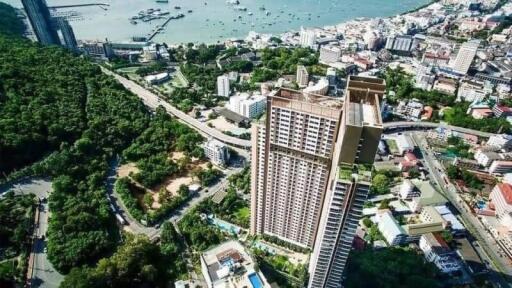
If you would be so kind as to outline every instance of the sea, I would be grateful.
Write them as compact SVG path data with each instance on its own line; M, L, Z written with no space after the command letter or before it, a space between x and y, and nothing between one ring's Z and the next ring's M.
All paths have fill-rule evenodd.
M216 43L232 38L245 38L250 31L265 33L278 34L289 31L297 31L302 27L320 27L337 24L360 17L387 17L402 13L428 3L430 0L237 0L168 0L168 2L152 0L47 0L48 6L60 6L103 3L109 6L65 7L51 10L52 14L68 18L79 40L92 40L129 41L134 37L147 37L164 23L166 19L157 19L146 22L139 20L132 21L131 18L148 9L158 9L162 12L169 12L169 16L184 14L183 18L172 20L151 40L170 44L191 43ZM16 7L21 7L21 0L1 0ZM238 5L232 4L239 1Z

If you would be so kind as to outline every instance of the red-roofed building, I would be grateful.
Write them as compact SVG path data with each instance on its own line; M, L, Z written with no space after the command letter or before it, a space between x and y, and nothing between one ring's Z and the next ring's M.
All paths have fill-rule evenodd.
M405 159L406 160L410 162L412 162L417 161L417 157L412 153L411 152L407 152L404 157Z
M512 229L512 185L504 183L498 183L493 189L490 195L490 200L494 205L496 213L496 217L505 225Z

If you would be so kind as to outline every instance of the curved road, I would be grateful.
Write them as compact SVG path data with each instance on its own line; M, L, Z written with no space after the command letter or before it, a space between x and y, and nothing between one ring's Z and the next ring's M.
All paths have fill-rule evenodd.
M159 96L131 80L100 66L103 73L110 75L117 79L123 86L142 99L146 106L155 109L159 106L163 106L168 112L194 128L203 135L214 138L226 144L240 148L247 149L251 149L251 141L229 136L221 132L214 128L209 127L204 123L181 111L165 101L162 101ZM418 122L398 121L396 122L388 122L383 124L384 129L409 128L444 128L463 133L475 135L482 137L489 137L495 134L486 132L439 123L427 122Z
M251 141L229 136L216 129L212 128L174 107L165 101L162 101L157 95L134 82L105 68L100 66L104 74L110 75L117 79L123 86L142 99L146 106L155 109L159 106L163 106L168 112L194 128L203 134L205 134L227 144L241 148L249 149L251 146Z

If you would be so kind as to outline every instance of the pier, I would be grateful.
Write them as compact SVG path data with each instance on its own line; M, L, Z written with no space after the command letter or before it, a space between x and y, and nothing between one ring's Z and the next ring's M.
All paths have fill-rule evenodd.
M87 3L83 4L73 4L65 5L51 6L47 8L51 9L55 9L70 8L82 7L95 6L99 6L101 9L106 10L108 9L103 6L105 6L107 7L111 5L104 3Z
M185 16L183 14L179 14L178 16L169 16L162 25L153 32L148 35L147 40L147 41L151 41L156 35L160 33L162 29L166 27L166 26L171 20L176 19L182 18ZM181 15L183 15L183 16L179 16Z

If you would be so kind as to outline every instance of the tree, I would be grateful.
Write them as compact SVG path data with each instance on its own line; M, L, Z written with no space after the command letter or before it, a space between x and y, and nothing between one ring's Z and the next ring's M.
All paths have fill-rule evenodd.
M390 189L390 180L386 175L382 174L377 174L373 177L372 182L372 191L376 194L384 194L389 193Z
M178 193L181 197L188 197L189 193L189 189L187 185L183 184L182 184L179 186Z
M22 20L18 17L16 12L14 8L6 3L0 2L0 34L12 36L21 36L25 30L25 26Z
M166 287L167 281L171 280L167 271L167 266L172 267L173 263L176 259L167 258L160 252L160 248L155 244L151 243L147 237L143 236L138 236L126 235L126 241L111 257L101 259L95 268L85 268L73 269L71 273L65 278L61 285L62 288L71 287Z
M390 209L390 201L389 199L386 199L382 200L378 208L379 210L386 209Z
M392 247L380 250L367 249L362 251L351 251L348 262L345 284L347 288L371 288L375 287L386 288L407 288L411 287L424 288L430 288L441 287L441 281L438 277L438 271L434 265L425 261L422 256L411 250Z

